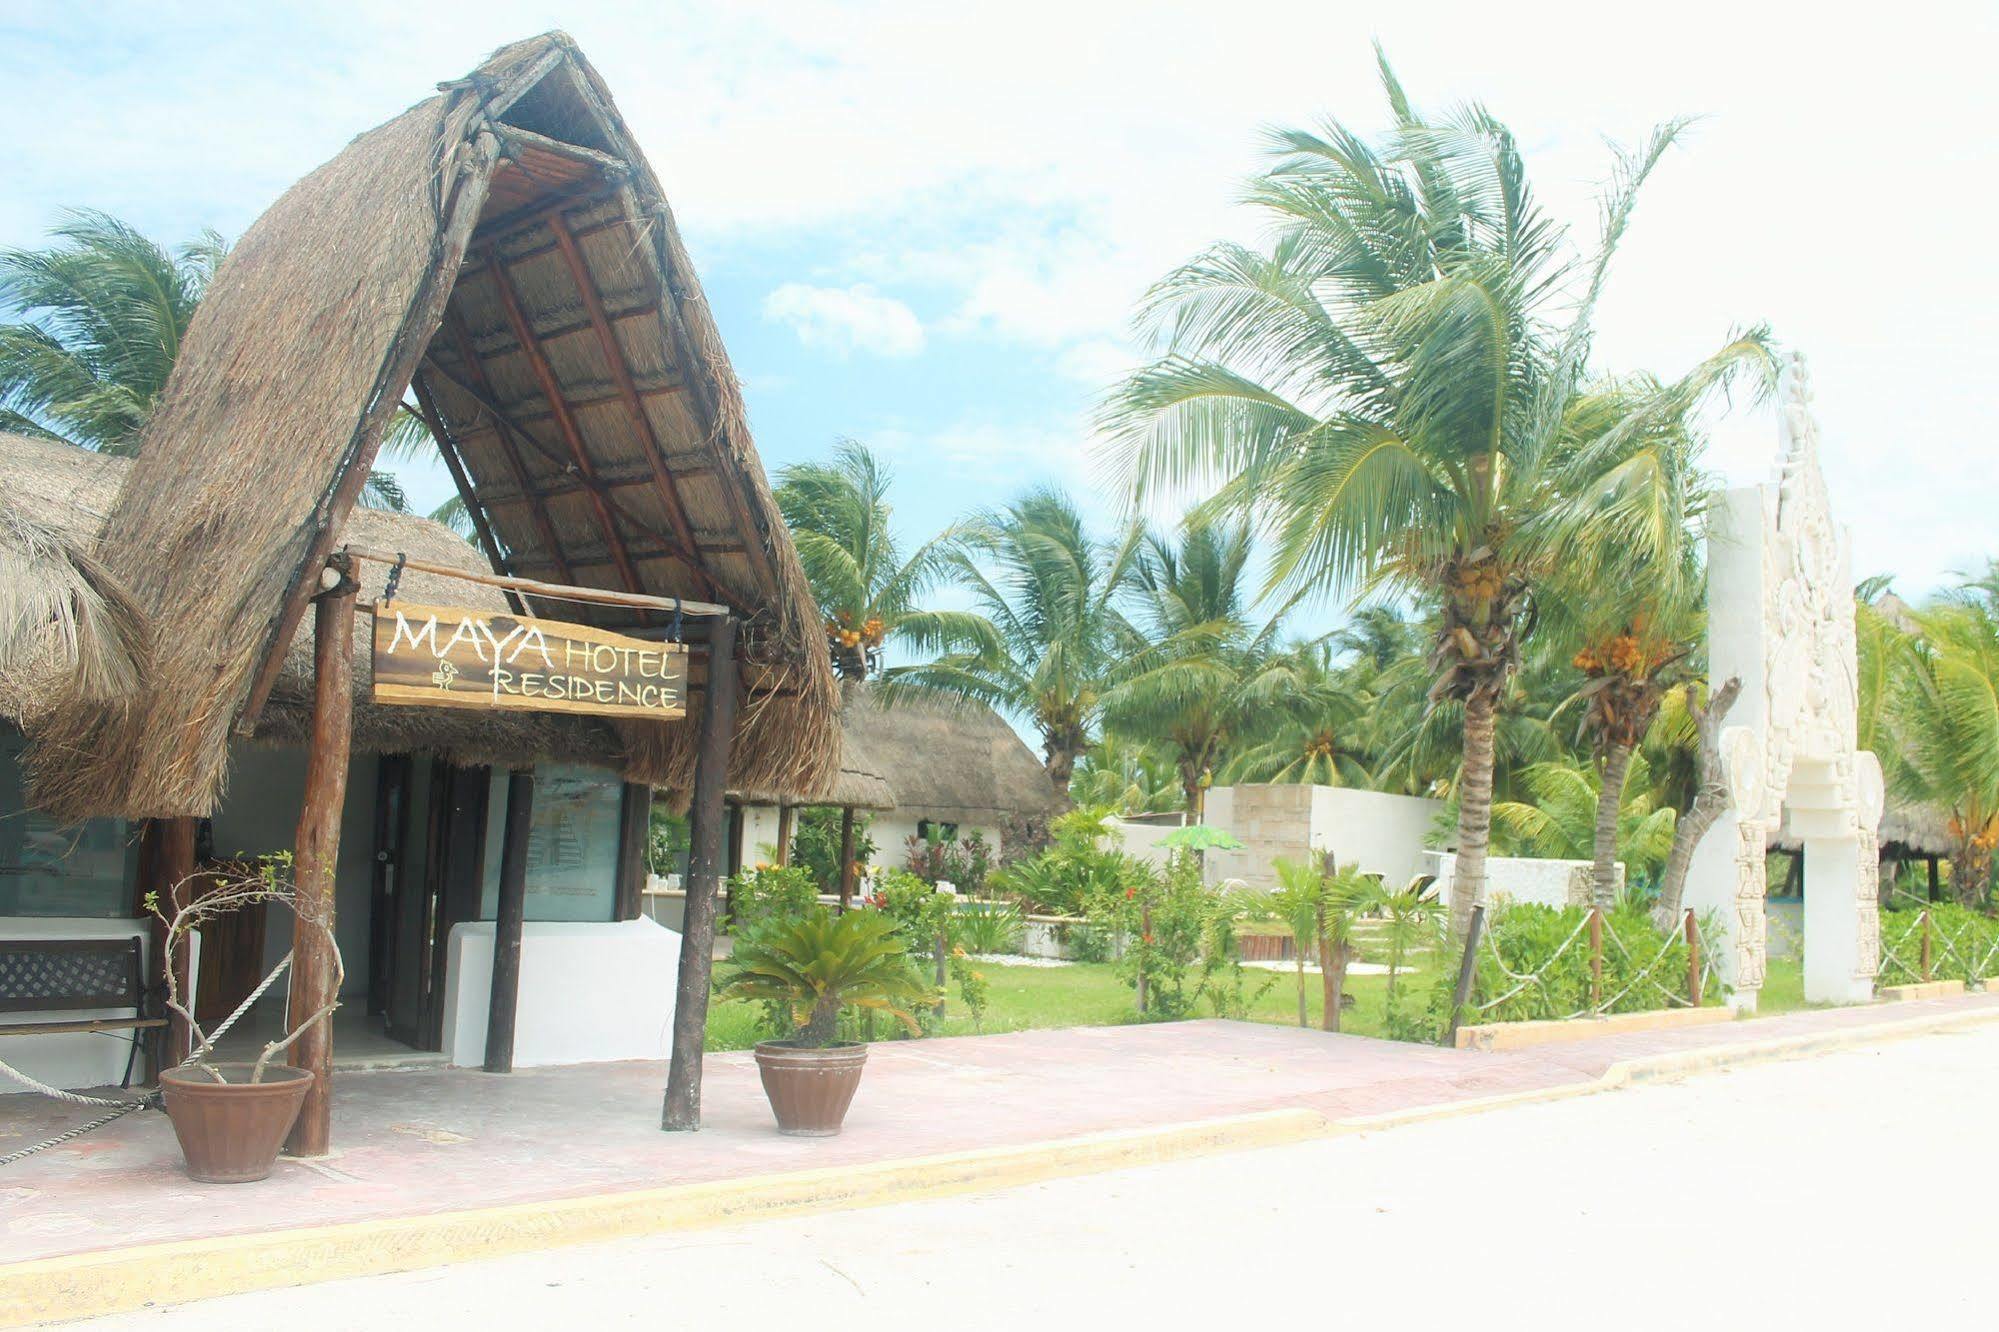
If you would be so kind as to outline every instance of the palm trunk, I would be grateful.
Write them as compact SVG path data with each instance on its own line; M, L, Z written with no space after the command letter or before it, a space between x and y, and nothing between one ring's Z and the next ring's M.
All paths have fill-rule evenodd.
M1697 726L1700 783L1690 809L1677 821L1672 845L1661 879L1655 919L1662 929L1674 927L1683 908L1684 890L1693 852L1707 831L1728 807L1730 800L1727 778L1718 743L1723 722L1741 689L1740 679L1732 677L1718 689L1705 707L1689 704Z
M1077 756L1076 751L1063 748L1051 748L1047 754L1045 766L1059 802L1064 805L1068 804L1070 783Z
M1951 856L1951 895L1958 904L1968 907L1976 907L1982 902L1991 871L1991 855L1968 843L1959 846Z
M1294 959L1297 987L1297 1015L1298 1025L1302 1028L1310 1028L1306 984L1305 961L1306 957L1303 939L1294 939Z
M1464 701L1463 752L1456 853L1451 888L1450 937L1461 944L1468 931L1473 907L1484 901L1494 773L1497 694L1478 688Z
M1593 837L1594 861L1592 875L1593 900L1598 907L1607 910L1614 907L1617 895L1616 872L1618 823L1632 751L1629 745L1613 745L1604 758L1601 787L1598 798Z
M1340 1031L1343 1004L1343 990L1347 961L1347 949L1344 942L1335 942L1323 934L1318 942L1322 972L1322 995L1324 1007L1321 1026L1327 1033Z

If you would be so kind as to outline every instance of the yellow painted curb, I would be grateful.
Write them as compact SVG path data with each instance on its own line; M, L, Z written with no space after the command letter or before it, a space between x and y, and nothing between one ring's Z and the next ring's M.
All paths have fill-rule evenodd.
M0 1327L103 1315L263 1289L425 1268L473 1259L787 1215L906 1202L1228 1152L1293 1143L1339 1131L1317 1112L1292 1109L1137 1131L742 1179L413 1216L104 1250L0 1266Z
M420 1269L473 1259L792 1215L865 1207L1008 1188L1049 1180L1462 1117L1595 1094L1623 1086L1999 1023L1999 1006L1987 1010L1910 1019L1620 1061L1595 1080L1336 1120L1307 1109L1279 1110L1159 1128L742 1179L106 1250L0 1266L0 1328L109 1314L271 1288Z
M1653 1010L1574 1019L1521 1021L1468 1025L1458 1028L1455 1048L1494 1051L1511 1051L1547 1044L1596 1039L1609 1036L1719 1024L1735 1020L1735 1014L1725 1006Z

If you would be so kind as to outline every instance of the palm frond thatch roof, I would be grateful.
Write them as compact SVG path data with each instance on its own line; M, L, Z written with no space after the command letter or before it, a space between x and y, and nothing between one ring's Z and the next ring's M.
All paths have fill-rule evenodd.
M1046 771L1011 726L988 706L902 693L891 703L869 685L849 685L842 717L843 752L851 760L886 776L892 806L902 817L968 824L1001 825L1014 815L1046 813L1056 806L1056 794Z
M321 565L340 538L397 405L410 400L432 427L493 566L521 576L728 603L744 617L745 695L730 773L737 785L791 792L824 786L836 767L838 702L813 602L749 436L739 388L659 185L598 76L563 33L506 46L467 77L365 135L286 192L246 233L217 272L105 525L99 558L151 618L156 640L141 688L110 704L69 696L31 736L28 765L35 800L59 814L140 817L209 813L220 794L231 733L262 731ZM680 790L692 783L694 725L618 722L613 762L633 778ZM528 608L638 633L662 626L626 609ZM698 708L705 682L697 659L691 702Z
M572 714L490 713L373 704L370 697L370 621L358 615L354 637L354 746L357 752L430 754L463 763L511 766L546 759L616 769L624 758L616 733L599 719ZM33 514L66 549L87 550L97 543L132 464L126 459L93 453L54 441L0 435L0 492L9 504ZM416 559L478 572L484 565L478 554L452 532L428 519L358 508L349 517L342 534L356 542L402 550ZM250 738L257 743L302 744L309 730L313 687L313 620L306 618L289 645L271 698ZM506 601L496 589L411 570L403 575L398 596L432 602L442 599L476 610L504 612ZM0 716L35 733L36 693L17 687L16 678L0 673ZM358 569L364 600L380 596L387 569L364 564Z

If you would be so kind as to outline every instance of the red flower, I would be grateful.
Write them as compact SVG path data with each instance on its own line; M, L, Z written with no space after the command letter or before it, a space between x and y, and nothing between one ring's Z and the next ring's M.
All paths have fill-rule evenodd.
M1135 887L1127 887L1125 896L1129 901L1135 897Z
M1142 940L1144 944L1149 945L1153 943L1154 939L1152 934L1148 932L1142 935Z

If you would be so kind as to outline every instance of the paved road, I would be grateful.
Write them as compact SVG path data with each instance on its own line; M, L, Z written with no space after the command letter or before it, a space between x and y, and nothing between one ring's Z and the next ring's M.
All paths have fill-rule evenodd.
M1403 1328L1803 1327L1815 1330L1992 1325L1995 1302L1989 1271L1999 1252L1999 1159L1991 1132L1999 1106L1999 1031L1944 1036L1422 1126L967 1197L515 1257L439 1270L248 1295L80 1325L124 1329L476 1327L592 1332L614 1328L1000 1328L1264 1326ZM1473 1235L1461 1260L1453 1235Z

